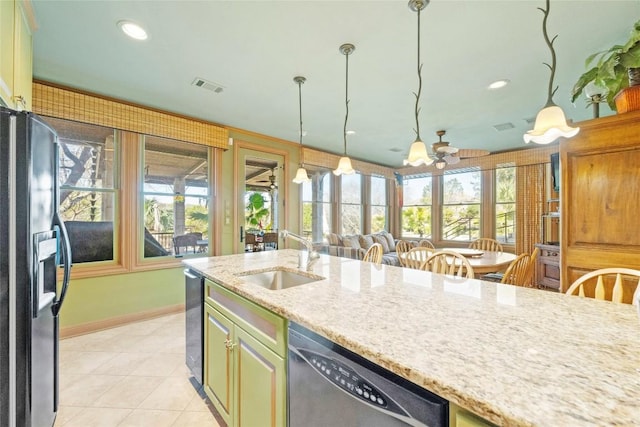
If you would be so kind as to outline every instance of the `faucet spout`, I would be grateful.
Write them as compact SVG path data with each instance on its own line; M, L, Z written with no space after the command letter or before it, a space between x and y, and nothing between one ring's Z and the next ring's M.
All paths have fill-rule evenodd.
M288 238L299 242L305 245L308 254L307 257L306 270L311 271L313 263L318 260L320 256L317 251L313 250L313 245L311 241L297 234L291 232L287 230L282 230L280 233L280 237L284 240ZM300 253L299 259L299 263L298 268L302 269L302 253Z

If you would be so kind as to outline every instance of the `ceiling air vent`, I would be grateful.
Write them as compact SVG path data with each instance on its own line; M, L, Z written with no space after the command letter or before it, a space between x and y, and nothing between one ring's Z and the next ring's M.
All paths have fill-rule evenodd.
M512 129L515 127L512 123L508 122L506 123L498 124L493 126L496 131L503 131L507 130Z
M216 93L221 93L224 89L225 88L221 85L201 78L195 78L193 82L192 81L192 85L208 90L212 91Z

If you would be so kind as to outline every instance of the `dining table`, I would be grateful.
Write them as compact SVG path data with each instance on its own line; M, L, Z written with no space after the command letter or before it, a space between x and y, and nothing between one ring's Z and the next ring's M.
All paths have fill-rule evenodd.
M442 250L455 251L465 256L473 268L475 277L478 278L483 275L488 273L505 271L513 260L517 259L517 255L508 252L480 250L465 248L454 248L439 248L435 251Z

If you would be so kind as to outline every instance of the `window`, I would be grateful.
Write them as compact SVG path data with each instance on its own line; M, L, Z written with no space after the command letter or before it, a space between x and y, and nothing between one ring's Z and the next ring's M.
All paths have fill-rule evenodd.
M404 203L402 209L402 236L408 238L432 238L431 222L432 212L432 178L429 174L428 176L409 176L404 178L403 183L403 195Z
M311 181L302 184L302 203L303 211L302 230L305 237L311 237L313 242L322 242L327 234L331 232L332 228L331 182L332 173L328 171L308 171L311 176Z
M516 190L516 167L504 167L495 170L495 236L496 240L505 243L515 243L515 212Z
M445 173L442 180L442 240L450 240L472 241L480 237L481 205L481 171L476 171L456 173Z
M116 187L119 170L118 165L119 149L114 129L53 118L46 118L47 122L57 131L59 144L58 175L60 195L59 206L61 217L65 221L70 240L74 264L97 261L113 261L115 256L114 245L116 231L114 225L118 202Z
M141 216L144 246L140 249L145 258L173 255L205 254L208 252L210 195L208 182L209 168L209 149L205 146L145 135L143 145L143 211Z
M370 195L370 230L372 234L387 229L387 217L388 207L387 202L386 179L383 177L375 176L371 176Z
M361 191L362 187L360 174L354 173L354 174L341 176L342 181L341 202L341 217L342 227L341 234L345 235L354 234L358 234L362 232L362 198Z

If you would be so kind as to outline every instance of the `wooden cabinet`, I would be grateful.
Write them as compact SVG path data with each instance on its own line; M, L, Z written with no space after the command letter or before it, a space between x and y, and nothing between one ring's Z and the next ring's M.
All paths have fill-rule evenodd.
M560 263L562 267L561 290L565 291L573 281L585 273L600 268L617 267L638 268L640 264L640 229L638 225L638 215L640 211L640 134L640 111L636 111L592 120L580 123L580 132L576 137L561 141L560 146L562 182L561 197L561 242Z
M205 335L204 390L228 426L249 427L258 425L276 427L286 425L286 320L208 280L206 280L204 337Z
M540 287L547 288L554 290L560 290L560 245L537 244L534 246L540 250L536 263L536 275L537 283Z
M32 39L31 24L32 20L30 3L22 0L1 0L0 5L0 46L0 99L7 107L23 110L31 110L32 106Z
M450 402L449 413L449 427L493 427L493 424L473 414Z

